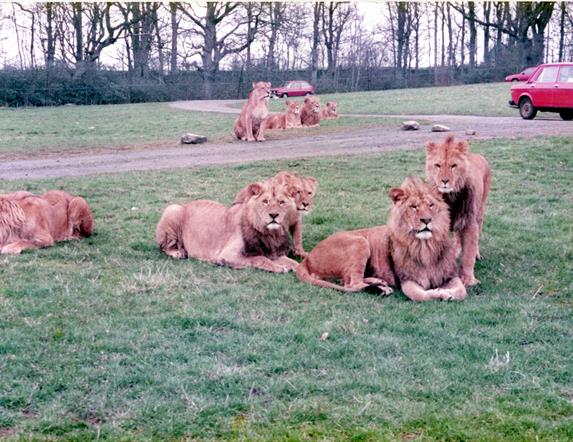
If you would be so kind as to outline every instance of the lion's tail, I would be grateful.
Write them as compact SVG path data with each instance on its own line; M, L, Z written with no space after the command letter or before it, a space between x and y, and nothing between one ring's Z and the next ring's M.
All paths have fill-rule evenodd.
M296 274L299 280L310 284L319 286L324 288L328 288L346 292L353 291L341 285L336 284L325 280L314 277L310 274L307 267L307 262L305 258L297 267L296 270Z
M175 204L168 206L163 212L160 220L156 228L156 241L162 251L171 256L179 258L183 258L187 256L184 250L182 235L183 206Z
M75 197L70 200L68 207L68 218L74 232L79 232L84 237L88 237L92 235L93 231L93 216L90 208L86 200L81 197Z
M20 231L25 221L25 215L21 206L13 199L5 198L0 197L0 244L4 244L8 240L11 235Z

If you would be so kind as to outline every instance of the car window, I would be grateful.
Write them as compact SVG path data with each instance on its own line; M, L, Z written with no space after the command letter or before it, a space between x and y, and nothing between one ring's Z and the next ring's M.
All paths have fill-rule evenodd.
M557 78L558 67L556 66L552 66L554 67L547 67L543 68L542 72L537 76L536 82L541 83L548 83L555 82Z
M536 69L534 66L533 68L529 68L525 69L523 73L528 75L532 74L535 70Z
M559 82L562 82L573 83L573 67L569 67L565 66L561 67L559 75Z
M291 88L295 87L295 84L292 82L287 82L284 87L287 88Z
M302 88L308 88L309 86L310 85L306 82L301 82L300 84Z

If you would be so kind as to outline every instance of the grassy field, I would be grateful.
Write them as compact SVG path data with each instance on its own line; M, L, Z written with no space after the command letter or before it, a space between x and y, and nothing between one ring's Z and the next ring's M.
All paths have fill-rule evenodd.
M320 95L321 104L334 99L338 104L338 112L342 114L442 114L477 115L492 116L514 116L518 115L516 110L509 107L507 103L510 98L510 83L491 83L489 84L476 84L459 86L419 88L333 94ZM283 104L278 100L273 100L273 109L282 110Z
M182 132L193 132L206 135L212 142L236 142L231 132L236 115L201 112L191 112L172 108L164 103L148 103L144 104L95 106L66 106L47 108L0 108L0 158L51 153L62 154L103 150L136 149L177 146ZM269 132L268 139L302 136L336 131L355 126L393 125L399 127L400 119L383 117L384 114L462 114L515 116L517 112L507 106L509 87L506 83L489 84L336 94L319 96L323 104L332 99L337 100L339 113L379 114L382 118L357 118L347 117L334 121L323 121L320 128ZM283 100L271 100L271 111L282 111L284 106Z
M228 203L243 185L286 168L318 177L320 184L313 213L306 218L305 245L307 249L332 232L384 223L389 205L388 190L410 173L423 173L423 150L369 156L258 163L236 166L4 184L2 191L25 188L35 192L58 187L87 197L96 218L96 234L90 239L0 259L0 439L73 440L99 439L146 440L191 438L245 440L505 440L509 441L566 440L573 439L572 240L573 140L565 137L542 140L473 143L473 149L489 157L494 170L481 247L485 259L477 263L476 274L483 283L470 291L466 302L414 304L398 293L386 299L366 294L345 294L300 284L292 274L276 275L254 270L235 271L192 260L174 261L159 253L152 238L163 206L196 198L211 198ZM329 339L318 339L326 331Z

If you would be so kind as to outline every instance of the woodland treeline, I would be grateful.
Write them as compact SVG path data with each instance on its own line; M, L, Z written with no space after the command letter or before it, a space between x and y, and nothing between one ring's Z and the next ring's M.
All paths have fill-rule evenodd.
M566 2L470 2L391 2L365 6L354 3L326 2L293 3L287 2L138 2L9 3L0 5L3 68L0 72L0 103L7 105L48 105L70 103L110 103L203 98L237 98L246 95L252 81L265 80L277 84L287 79L307 79L317 86L319 92L365 90L501 80L504 75L544 62L571 60L573 56L573 5ZM372 23L372 8L376 8L376 21Z

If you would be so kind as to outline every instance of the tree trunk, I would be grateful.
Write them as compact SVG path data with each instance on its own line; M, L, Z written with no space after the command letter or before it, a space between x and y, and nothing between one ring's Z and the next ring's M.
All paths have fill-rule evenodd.
M170 74L173 75L177 73L178 44L178 34L179 22L177 19L177 15L178 3L170 2L169 5L170 9L171 25L171 43L170 66Z
M564 48L565 26L566 6L566 2L561 1L560 6L560 10L561 14L560 19L559 37L559 41L558 62L562 62L564 58Z
M74 2L72 5L72 19L75 37L75 58L76 64L83 62L83 36L82 13L82 2Z
M317 85L318 75L318 52L320 40L320 32L319 34L321 12L324 7L324 2L316 2L313 7L313 36L311 52L311 82L313 85Z
M55 46L53 26L54 18L53 3L47 1L46 6L46 66L49 70L53 66L55 57Z
M470 68L474 68L476 66L477 54L477 31L475 19L475 2L471 1L468 4L468 12L469 34L469 44L468 48L469 52L469 62Z
M484 55L484 64L488 67L491 63L491 59L489 47L490 38L489 34L489 30L490 26L485 24L484 29L483 41ZM484 2L484 20L487 24L490 22L491 2Z

